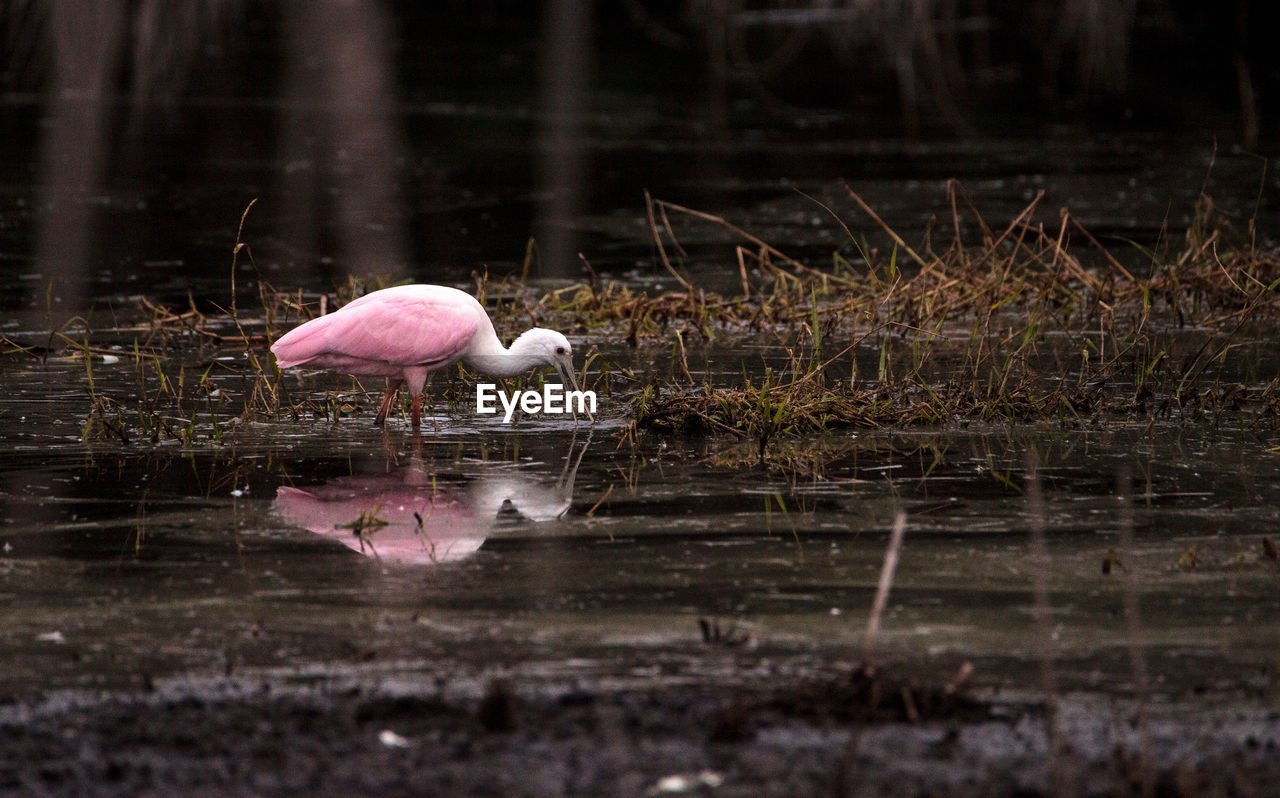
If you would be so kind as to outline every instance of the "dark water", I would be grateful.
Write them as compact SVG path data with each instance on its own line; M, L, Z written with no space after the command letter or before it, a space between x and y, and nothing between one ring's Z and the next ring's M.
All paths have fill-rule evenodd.
M650 434L625 443L627 385L604 397L594 428L541 417L506 426L442 404L418 440L399 422L384 432L370 428L368 402L344 380L310 376L296 390L339 393L365 408L356 418L233 422L246 388L243 353L195 347L165 353L166 374L181 368L193 386L206 371L220 394L206 403L189 442L83 433L94 395L132 409L157 380L127 357L137 332L111 334L122 350L116 362L6 357L0 364L0 634L6 655L0 693L12 695L64 687L136 687L166 679L250 672L297 680L336 674L445 673L454 662L540 673L715 678L729 667L815 669L857 659L893 516L904 509L910 524L878 646L880 656L944 679L970 661L980 686L1033 691L1038 666L1025 468L1034 453L1044 491L1052 649L1064 689L1129 694L1134 650L1145 655L1154 691L1174 699L1203 694L1244 704L1271 702L1280 662L1280 573L1263 548L1280 527L1280 441L1270 427L1125 426L1073 431L1039 426L843 432L774 444L770 466L760 465L754 443ZM584 178L554 261L534 276L579 280L578 251L603 275L658 291L665 285L645 224L643 192L718 215L816 266L853 247L819 201L881 246L887 239L847 196L848 184L909 240L950 223L946 181L958 178L989 225L1006 225L1043 189L1037 218L1056 226L1065 206L1101 239L1121 249L1182 234L1203 188L1241 230L1256 218L1260 243L1274 244L1277 189L1261 158L1193 131L1090 135L1086 128L933 141L846 134L841 117L795 114L785 123L741 110L750 122L709 134L686 98L619 94L593 104L579 144ZM207 309L231 301L232 250L243 210L255 198L241 237L253 251L236 273L240 307L252 307L260 279L283 289L329 290L359 258L335 242L371 229L346 223L331 207L351 187L283 135L294 99L195 93L113 142L102 183L80 200L92 229L87 257L76 269L96 330L124 325L138 297ZM546 114L535 94L425 97L426 89L393 107L402 138L393 169L402 198L389 225L403 232L402 256L383 269L404 278L468 285L472 271L519 272L529 237L551 220L538 173ZM45 293L51 272L37 257L42 198L38 135L50 112L37 96L11 95L3 102L13 140L0 191L0 332L26 343L47 343ZM674 219L694 279L711 286L734 279L733 238L720 226ZM775 344L726 338L689 356L723 384L783 352ZM576 338L642 379L667 375L670 340L639 349ZM1256 385L1275 375L1265 332L1236 353ZM719 640L705 641L700 618L722 629ZM1132 480L1126 503L1116 498L1122 473Z
M594 429L539 416L509 426L443 408L418 438L396 422L384 433L358 418L225 425L222 442L160 443L81 440L86 393L80 364L5 363L2 520L7 693L55 687L136 686L185 674L264 672L297 679L330 673L437 672L454 665L507 667L530 673L694 675L736 664L818 668L857 658L893 515L903 509L911 519L878 649L881 656L944 676L972 661L977 684L1029 690L1038 666L1031 592L1036 573L1023 480L1029 452L1042 463L1054 651L1065 688L1128 693L1134 619L1157 692L1174 697L1206 691L1248 702L1275 679L1277 566L1262 550L1280 515L1273 433L1139 425L1075 431L1006 427L841 433L774 444L770 469L759 466L755 443L642 436L639 445L618 444L625 422L617 397L605 397ZM105 365L97 367L97 391L127 395ZM705 643L699 619L721 626L722 645ZM1133 480L1127 504L1116 499L1118 474ZM1126 591L1137 600L1138 618L1124 612ZM1131 549L1119 537L1126 524L1134 531Z

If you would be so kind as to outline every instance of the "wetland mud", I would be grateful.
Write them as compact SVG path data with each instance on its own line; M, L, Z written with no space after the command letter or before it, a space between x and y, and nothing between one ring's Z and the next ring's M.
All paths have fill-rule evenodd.
M1123 794L1147 784L1161 793L1264 796L1276 777L1280 726L1272 712L1210 710L1189 721L1153 714L1140 741L1123 708L1086 700L1063 702L1057 709L1056 757L1043 733L1042 712L1012 701L984 705L984 713L915 722L853 722L826 707L839 704L847 683L832 680L793 703L797 693L741 683L731 688L707 673L698 687L610 682L606 690L581 678L489 681L461 675L424 684L415 678L389 678L381 689L347 683L329 673L322 688L233 679L162 687L141 695L65 696L52 704L0 707L7 762L0 767L0 789L17 794L129 795L147 793L303 795L315 792L540 796L915 794L1009 796L1067 791L1073 794Z

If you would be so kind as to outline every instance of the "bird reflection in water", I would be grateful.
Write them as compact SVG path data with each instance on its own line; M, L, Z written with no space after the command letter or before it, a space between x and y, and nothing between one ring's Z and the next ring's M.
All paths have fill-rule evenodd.
M351 549L388 564L421 565L458 561L475 553L507 514L507 508L530 522L550 522L563 516L570 508L577 469L589 444L589 438L579 446L573 441L558 479L553 483L528 467L507 463L482 463L464 466L464 475L438 476L418 454L411 457L408 464L387 473L344 476L307 489L280 485L274 504L275 512L289 524L302 527L322 537L336 540Z

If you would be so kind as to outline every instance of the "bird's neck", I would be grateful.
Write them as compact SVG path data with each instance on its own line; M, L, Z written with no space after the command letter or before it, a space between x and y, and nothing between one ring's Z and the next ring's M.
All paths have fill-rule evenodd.
M516 339L509 348L503 346L497 336L493 335L484 339L479 345L475 345L463 359L467 366L487 376L502 378L523 375L538 367L546 364L524 345L524 335Z

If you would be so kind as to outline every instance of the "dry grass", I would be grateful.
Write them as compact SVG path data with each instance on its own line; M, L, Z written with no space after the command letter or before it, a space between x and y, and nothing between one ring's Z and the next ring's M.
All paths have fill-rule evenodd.
M1221 367L1249 328L1275 323L1280 313L1280 255L1259 248L1252 222L1243 234L1215 214L1211 198L1202 197L1195 220L1175 245L1145 251L1128 267L1064 210L1055 228L1034 222L1040 195L1003 227L990 227L954 182L949 186L951 242L945 249L912 246L888 226L850 189L850 196L893 243L884 256L849 233L864 257L861 271L837 255L831 270L817 271L752 238L734 252L742 273L742 295L731 300L699 293L682 329L694 333L712 325L767 326L792 334L786 367L735 387L691 385L679 380L647 386L632 402L639 426L696 433L732 430L758 439L762 451L772 437L844 426L904 426L962 421L999 422L1040 421L1074 424L1168 418L1217 421L1246 411L1251 418L1273 423L1278 413L1277 377L1247 385L1222 379ZM672 230L666 211L677 210L747 236L719 218L656 202L662 229ZM859 374L856 351L878 353L874 374ZM980 241L966 245L961 227L977 228ZM690 286L680 296L695 297Z

